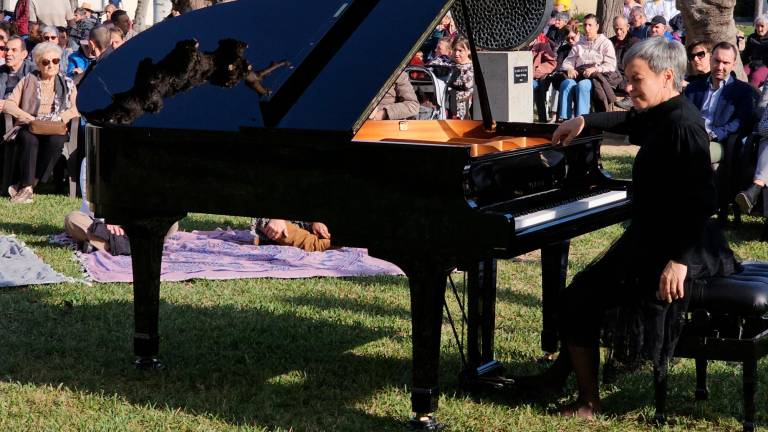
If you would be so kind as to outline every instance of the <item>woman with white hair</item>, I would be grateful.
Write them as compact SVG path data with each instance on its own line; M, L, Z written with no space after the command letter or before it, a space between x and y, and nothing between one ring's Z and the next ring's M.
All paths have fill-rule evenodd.
M79 116L76 106L76 89L71 79L60 73L62 49L56 43L44 42L37 45L32 52L32 57L38 69L21 79L5 102L3 111L14 117L16 138L8 145L14 145L14 164L16 171L16 184L9 187L8 192L13 203L31 203L33 199L33 188L38 182L47 180L62 150L67 131L66 126L71 119Z
M641 146L633 164L631 221L624 233L603 255L576 276L562 295L558 316L561 340L561 353L554 365L541 376L522 378L521 384L537 391L561 391L571 371L575 372L579 393L577 401L563 410L566 415L590 418L601 409L598 384L600 326L605 311L620 306L641 307L644 337L642 351L654 362L657 380L663 380L682 324L676 317L687 310L690 288L695 280L733 273L738 266L720 227L710 218L717 208L714 177L709 156L709 139L697 108L681 94L681 83L686 70L686 51L680 43L662 38L651 38L636 44L628 50L623 61L627 80L627 91L634 107L628 112L599 113L577 117L561 124L554 134L552 142L566 145L586 128L595 128L628 135L630 143Z
M768 16L764 15L760 15L755 19L754 24L755 31L747 39L745 43L745 48L741 54L745 72L749 79L750 84L759 90L768 77Z

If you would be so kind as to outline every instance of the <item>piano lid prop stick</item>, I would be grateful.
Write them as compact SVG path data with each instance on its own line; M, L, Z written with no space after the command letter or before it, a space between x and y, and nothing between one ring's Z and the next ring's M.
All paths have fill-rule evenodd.
M471 57L474 71L475 87L478 93L478 97L480 105L483 124L485 130L491 132L495 130L495 123L493 120L487 91L477 52L475 41L469 15L469 11L466 0L461 0L462 11L466 25L467 38L470 46Z

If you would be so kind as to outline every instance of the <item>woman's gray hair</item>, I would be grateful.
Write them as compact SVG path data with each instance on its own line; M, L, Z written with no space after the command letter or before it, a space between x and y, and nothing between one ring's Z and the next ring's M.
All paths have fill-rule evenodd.
M754 26L761 24L765 25L768 24L768 16L767 16L764 14L756 17L754 21Z
M59 35L59 31L58 30L55 26L47 25L40 30L40 34L42 35L47 33L51 33L57 36Z
M634 44L626 53L622 61L624 69L633 59L641 59L647 62L648 66L654 73L659 74L668 69L673 70L673 83L676 91L682 91L682 81L685 75L687 67L687 60L686 51L683 45L676 41L670 41L663 37L652 37Z
M57 57L61 57L63 51L61 47L57 44L50 42L44 42L36 45L33 49L31 54L34 62L37 63L40 58L45 54L49 52L55 52Z

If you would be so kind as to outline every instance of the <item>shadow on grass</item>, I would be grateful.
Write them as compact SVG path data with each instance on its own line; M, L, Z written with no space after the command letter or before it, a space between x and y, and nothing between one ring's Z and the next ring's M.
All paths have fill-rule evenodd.
M315 296L294 296L283 299L285 302L295 307L306 306L325 309L342 309L346 312L349 312L380 317L395 317L410 320L411 316L410 309L390 307L379 305L362 303L352 299L330 298L326 301L320 300Z
M673 367L670 373L667 397L667 414L674 425L677 417L689 417L693 419L705 419L715 424L726 425L730 422L741 423L744 419L741 367L740 363L728 363L734 365L725 370L721 369L716 372L710 370L707 375L709 397L708 401L695 401L695 391L696 377L692 366L682 370ZM607 414L621 415L634 410L647 408L652 415L654 411L654 395L651 369L649 365L638 371L621 377L617 383L618 389L602 400ZM756 402L757 411L756 420L759 426L765 424L766 420L765 404L768 379L766 364L764 362L759 365L757 376L758 380ZM715 364L723 362L710 362L710 366Z
M63 232L63 218L62 220L62 225L58 226L42 223L44 224L33 224L21 222L8 222L4 221L0 222L0 232L10 234L40 235L51 235Z
M410 353L405 360L382 354L365 346L380 339L393 337L392 331L299 316L289 307L283 313L269 309L222 306L197 306L160 302L161 357L169 367L165 372L140 373L133 369L131 348L133 304L127 301L109 301L97 304L79 304L60 299L46 298L43 291L20 289L3 292L0 301L3 319L0 325L3 354L0 358L0 373L8 380L56 386L60 383L71 389L81 389L97 394L116 394L133 404L163 407L219 418L233 424L304 430L400 430L409 412L404 410L402 418L381 418L355 406L384 387L403 388L411 383ZM333 298L293 299L313 305L328 303L340 307L390 316L408 317L407 310L365 307ZM456 372L457 356L445 356L441 369L449 368Z

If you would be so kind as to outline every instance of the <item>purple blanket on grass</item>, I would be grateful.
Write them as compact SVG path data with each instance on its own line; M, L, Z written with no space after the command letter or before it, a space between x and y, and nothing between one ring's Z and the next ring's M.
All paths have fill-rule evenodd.
M365 249L344 248L317 253L307 253L297 248L271 245L253 246L251 234L247 231L218 230L208 231L178 232L167 240L164 248L161 275L161 281L180 281L193 279L292 278L301 278L321 276L334 277L387 275L403 275L402 271L394 264L369 256ZM113 256L104 252L98 251L88 254L78 254L78 258L94 282L132 282L131 256Z

